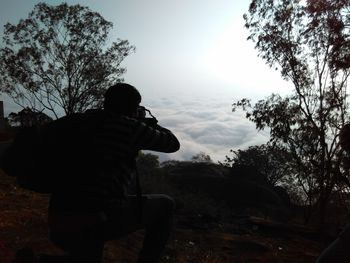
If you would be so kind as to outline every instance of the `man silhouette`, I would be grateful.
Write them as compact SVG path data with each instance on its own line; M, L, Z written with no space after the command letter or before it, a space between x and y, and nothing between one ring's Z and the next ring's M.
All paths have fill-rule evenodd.
M89 138L90 140L73 145L66 150L75 160L70 162L73 180L61 191L56 191L51 195L48 220L51 240L68 253L67 262L84 263L94 263L101 262L105 242L123 236L140 229L145 229L143 246L138 258L138 263L158 263L171 231L174 201L166 195L142 195L138 189L137 195L131 195L128 190L133 180L138 179L136 167L136 158L140 150L150 150L168 153L177 151L180 145L174 134L170 131L160 126L152 119L145 118L144 108L140 106L141 96L136 88L128 84L118 83L108 89L105 95L104 106L103 110L90 110L83 114L86 121L78 127L82 138Z

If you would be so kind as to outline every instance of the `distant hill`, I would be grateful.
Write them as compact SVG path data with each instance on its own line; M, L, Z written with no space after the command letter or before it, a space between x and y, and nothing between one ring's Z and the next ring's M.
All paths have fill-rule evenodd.
M228 207L235 213L242 214L250 214L269 217L278 220L287 220L290 214L287 205L279 195L273 188L250 181L244 179L244 176L229 176L230 168L213 163L180 162L162 168L166 171L170 183L175 185L178 190L185 192L190 192L208 197L218 202L225 202Z

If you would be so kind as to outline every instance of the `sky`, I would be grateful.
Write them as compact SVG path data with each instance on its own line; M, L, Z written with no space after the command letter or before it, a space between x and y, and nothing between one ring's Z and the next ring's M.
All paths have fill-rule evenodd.
M79 0L65 1L70 4L80 4L100 13L105 19L112 22L114 26L109 36L110 43L118 39L127 39L137 50L123 61L122 66L128 68L123 81L136 86L143 96L143 104L157 117L159 124L173 131L181 143L181 148L176 154L159 154L161 162L168 159L187 160L201 152L210 155L213 161L223 161L226 155L230 155L230 149L245 149L250 146L265 143L268 139L268 131L257 131L254 124L245 119L245 113L241 111L232 112L232 103L242 98L249 98L253 101L265 98L274 92L283 95L290 94L292 85L281 78L279 72L268 67L262 59L258 57L253 43L246 40L248 32L244 27L243 14L247 12L250 0ZM3 31L3 25L8 22L15 24L22 18L26 18L38 1L30 0L0 0L0 38ZM5 115L18 109L3 93L0 97L4 101ZM45 1L53 5L59 4L63 1Z

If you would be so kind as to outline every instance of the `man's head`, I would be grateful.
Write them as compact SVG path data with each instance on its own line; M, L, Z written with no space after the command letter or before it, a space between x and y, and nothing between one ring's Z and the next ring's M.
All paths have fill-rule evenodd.
M104 109L111 112L122 114L129 116L132 116L136 114L139 105L141 101L141 96L137 89L131 85L124 83L118 83L110 87L109 87L104 96Z

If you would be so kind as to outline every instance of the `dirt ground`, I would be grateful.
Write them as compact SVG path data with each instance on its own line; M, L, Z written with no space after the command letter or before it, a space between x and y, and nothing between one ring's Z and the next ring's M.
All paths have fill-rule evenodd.
M197 263L274 262L280 263L284 262L303 263L314 262L319 254L330 241L319 237L313 230L303 226L281 224L259 218L243 217L235 219L231 224L220 224L197 219L192 215L186 215L176 214L175 219L175 229L167 247L162 262L177 263ZM57 248L49 241L46 222L48 201L48 196L34 193L20 189L14 184L14 180L0 172L0 263L10 263L14 253L18 249L24 247L30 247L39 253L60 254L64 252ZM143 232L139 231L123 239L107 243L105 247L104 262L129 263L136 261L137 254L142 244Z

